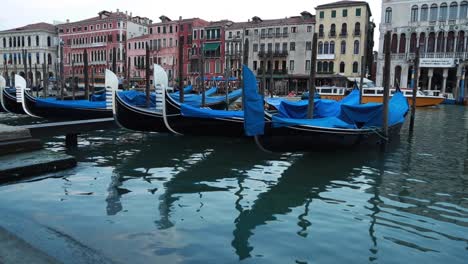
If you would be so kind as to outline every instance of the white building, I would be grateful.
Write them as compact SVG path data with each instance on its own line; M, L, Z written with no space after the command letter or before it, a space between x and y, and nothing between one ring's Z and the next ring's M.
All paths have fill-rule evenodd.
M392 87L398 81L401 87L410 87L412 70L417 46L420 46L420 60L419 85L420 89L438 90L458 94L462 76L465 72L468 56L467 50L468 24L468 1L426 0L382 0L382 21L380 25L380 33L379 54L377 72L377 85L382 85L384 58L383 50L385 33L390 31L392 35L390 46L392 55L390 82Z
M27 54L26 60L27 64L27 77L29 84L32 80L36 86L45 76L51 77L55 76L57 59L57 31L55 26L47 23L37 23L28 25L21 27L0 32L0 74L6 77L7 81L14 79L14 74L19 74L24 77L26 76L24 69L24 63L23 50L26 50ZM42 64L46 63L46 72L43 72ZM12 85L12 83L7 84Z
M238 76L243 56L245 43L248 43L248 61L244 62L256 73L258 78L263 78L265 72L267 87L270 87L270 79L274 80L274 88L278 91L286 91L288 87L292 90L297 88L302 89L306 89L311 66L312 41L315 28L315 17L308 12L302 12L300 16L295 16L287 18L268 20L263 20L258 17L253 17L251 21L239 23L235 23L227 27L225 31L225 39L226 43L225 52L227 69L231 69L233 75Z

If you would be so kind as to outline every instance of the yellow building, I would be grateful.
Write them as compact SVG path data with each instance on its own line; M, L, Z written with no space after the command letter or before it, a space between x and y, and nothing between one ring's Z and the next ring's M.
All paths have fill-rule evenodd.
M372 62L373 41L374 23L370 22L370 18L372 14L368 3L364 1L340 1L322 5L316 7L316 31L318 34L317 77L319 85L344 85L346 77L359 77L361 74L361 65L364 55L367 49L367 63L366 72L370 73Z

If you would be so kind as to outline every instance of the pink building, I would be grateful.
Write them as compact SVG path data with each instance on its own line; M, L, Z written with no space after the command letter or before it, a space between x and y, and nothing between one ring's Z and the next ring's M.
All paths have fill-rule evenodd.
M116 73L125 77L126 67L126 46L127 39L137 37L148 33L148 25L152 22L148 18L134 17L126 12L124 13L117 10L117 12L102 11L98 13L98 16L84 20L73 22L66 21L67 23L58 25L59 33L59 38L62 40L64 57L64 74L66 78L72 76L72 67L76 77L82 78L84 62L83 53L87 49L90 69L95 73L96 77L102 78L106 68L111 70L113 56L116 55Z
M147 44L150 51L150 63L153 64L153 63L161 65L166 71L171 85L173 85L172 81L174 81L177 77L178 67L177 69L178 42L179 21L173 21L165 16L160 16L161 22L149 25L149 34L134 38L128 40L127 47L128 63L130 66L130 81L135 83L144 84L146 74L145 67L145 48Z

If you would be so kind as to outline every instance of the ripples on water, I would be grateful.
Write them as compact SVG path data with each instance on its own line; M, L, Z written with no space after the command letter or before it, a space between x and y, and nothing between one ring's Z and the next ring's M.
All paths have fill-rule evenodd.
M124 263L229 263L241 261L248 263L360 263L370 262L391 263L465 263L468 256L468 161L467 146L468 112L460 107L442 107L438 109L426 109L418 111L415 135L410 137L406 128L402 130L401 142L384 153L372 151L329 153L272 155L260 152L250 140L205 139L134 133L127 131L99 131L81 138L78 149L66 151L81 161L76 169L0 187L1 225L60 260L69 263L119 262ZM47 147L55 151L65 151L62 138L58 137L47 141ZM8 122L23 122L13 119Z

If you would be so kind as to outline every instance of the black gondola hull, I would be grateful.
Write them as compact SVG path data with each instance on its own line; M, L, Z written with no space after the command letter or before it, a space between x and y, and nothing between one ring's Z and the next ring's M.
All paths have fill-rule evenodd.
M31 114L51 120L83 120L92 119L109 118L113 116L112 111L108 109L102 108L95 108L91 109L81 108L70 108L48 107L36 107L36 99L29 94L30 93L25 92L25 104L28 110Z
M266 124L265 135L256 137L257 142L262 148L272 152L299 152L322 151L333 151L337 149L358 148L374 147L382 144L386 141L380 132L375 130L351 130L347 131L343 129L314 128L305 126L299 126L276 128L272 128L270 122ZM389 127L389 141L395 140L399 135L402 123Z
M138 131L151 132L155 132L168 133L169 131L166 126L163 119L162 113L154 112L138 107L132 106L125 102L119 97L118 92L115 95L115 101L116 113L114 117L119 124L123 127L127 129Z
M17 102L16 100L16 96L11 94L4 90L2 95L3 97L3 103L7 111L18 114L26 114L22 106L22 104Z

